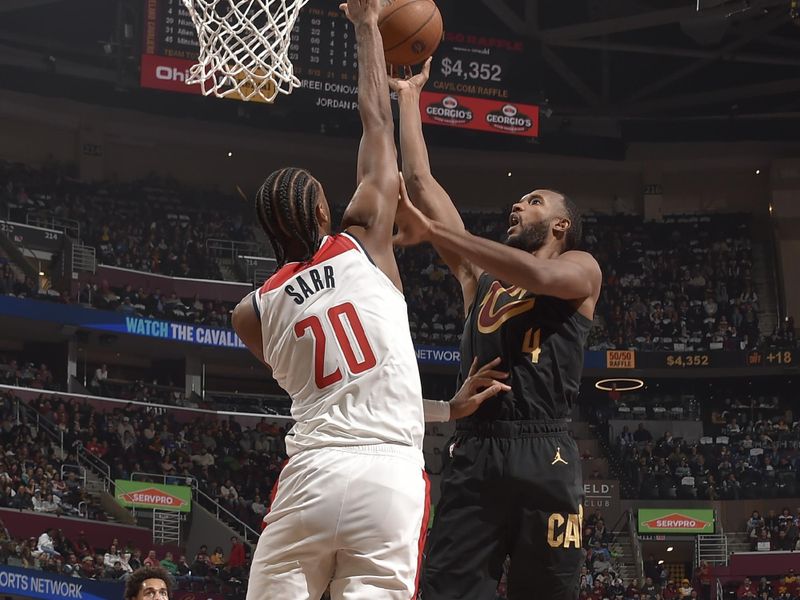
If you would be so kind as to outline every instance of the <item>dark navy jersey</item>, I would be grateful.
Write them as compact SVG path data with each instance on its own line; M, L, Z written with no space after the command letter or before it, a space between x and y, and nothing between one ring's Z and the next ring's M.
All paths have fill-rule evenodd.
M550 296L536 295L516 286L507 287L485 272L479 279L475 300L466 321L461 343L460 385L467 376L474 357L477 357L479 367L499 356L503 360L497 369L509 372L509 378L506 382L512 389L487 400L467 421L564 419L569 415L578 394L584 358L584 345L593 321L578 313L570 302Z

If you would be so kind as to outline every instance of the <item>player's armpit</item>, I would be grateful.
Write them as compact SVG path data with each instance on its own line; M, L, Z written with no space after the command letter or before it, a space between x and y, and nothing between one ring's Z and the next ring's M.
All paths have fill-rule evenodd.
M234 330L242 341L256 358L268 367L270 366L265 362L263 351L263 345L260 318L254 305L253 298L257 291L249 294L236 306L232 314L232 325Z
M454 229L464 231L464 224L449 195L428 171L423 175L418 174L410 177L403 171L403 182L398 210L407 209L406 202L415 207L426 216L434 220L450 223ZM434 243L434 247L437 252L461 285L464 305L464 315L468 314L474 301L478 281L482 270L459 254ZM415 191L410 191L409 186Z

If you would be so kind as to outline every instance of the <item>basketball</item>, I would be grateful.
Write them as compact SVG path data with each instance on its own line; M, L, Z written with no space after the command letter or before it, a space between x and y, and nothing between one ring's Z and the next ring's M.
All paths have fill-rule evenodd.
M433 0L389 0L382 10L378 23L382 37L386 61L393 65L415 65L423 62L435 52L442 38L443 30L442 18L438 8Z

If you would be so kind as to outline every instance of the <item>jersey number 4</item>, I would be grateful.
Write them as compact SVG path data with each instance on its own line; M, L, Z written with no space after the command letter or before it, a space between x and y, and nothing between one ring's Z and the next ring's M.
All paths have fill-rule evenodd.
M361 321L355 308L351 303L347 302L330 308L327 312L327 318L334 333L336 340L350 372L355 375L365 372L374 367L377 363L376 358L367 338ZM329 374L325 374L326 336L321 320L316 316L310 316L296 323L294 329L295 335L298 339L304 337L307 330L311 330L314 341L314 368L316 388L323 389L340 381L343 376L339 367ZM345 321L348 325L354 340L358 347L361 358L357 356L353 346L352 341L345 328Z

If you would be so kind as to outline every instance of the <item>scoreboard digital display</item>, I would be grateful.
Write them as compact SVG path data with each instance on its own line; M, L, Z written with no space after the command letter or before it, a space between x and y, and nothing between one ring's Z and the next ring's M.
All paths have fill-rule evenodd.
M524 41L456 32L447 32L433 59L430 80L422 97L423 118L427 123L533 137L538 134L538 106L520 103L527 100L526 93L513 83L526 80L526 49ZM291 36L289 56L301 85L289 98L279 96L276 101L291 103L291 110L357 113L357 50L353 26L331 0L311 0L301 10ZM146 17L140 81L143 87L200 95L200 86L185 84L189 69L195 61L199 51L193 22L181 0L146 0Z

